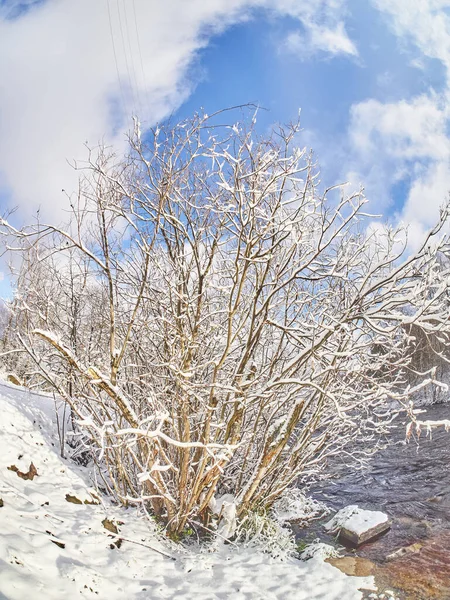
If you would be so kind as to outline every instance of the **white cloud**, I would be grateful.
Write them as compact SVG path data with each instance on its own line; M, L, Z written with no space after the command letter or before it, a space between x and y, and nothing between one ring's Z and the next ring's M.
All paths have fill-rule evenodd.
M447 135L448 112L441 98L434 95L416 97L409 102L385 103L371 100L352 106L349 138L354 172L348 174L348 178L356 185L361 180L366 182L369 195L375 198L379 206L388 205L390 201L391 185L404 178L410 182L410 189L404 205L396 215L396 219L405 225L409 224L409 244L411 249L417 246L423 233L435 223L439 212L439 208L446 200L450 186L450 140Z
M438 59L444 63L446 67L450 67L450 17L445 10L450 8L450 0L372 0L373 5L388 16L387 23L398 37L412 41L424 56Z
M211 36L238 22L250 17L252 9L263 8L279 15L290 16L311 30L312 51L321 48L317 38L321 26L327 52L340 53L347 44L341 18L343 0L321 0L315 4L305 0L167 0L111 0L107 1L77 0L48 0L42 2L8 0L0 9L0 144L0 182L10 190L12 203L33 211L40 205L44 214L63 204L62 188L72 191L76 186L76 176L65 161L85 157L84 140L94 146L101 138L120 146L129 125L127 117L136 111L144 122L152 123L163 118L180 105L191 92L193 83L189 78L189 68ZM19 5L35 5L13 20L5 18ZM337 25L336 36L331 28Z
M301 56L308 57L311 53L321 51L331 55L342 54L357 56L358 53L356 47L346 33L344 23L339 21L334 28L325 27L312 22L308 27L304 33L296 31L288 35L285 46L289 51Z
M318 52L330 55L337 55L342 54L352 56L357 56L358 52L356 47L349 37L345 27L344 19L347 15L346 6L346 0L317 0L313 2L306 0L279 0L278 5L289 11L290 15L295 15L302 25L302 29L294 31L288 35L284 44L285 49L303 58L309 57L314 53Z
M388 155L392 158L407 159L430 158L436 160L449 158L449 141L445 132L447 114L445 109L440 108L440 99L436 97L423 95L415 98L410 101L402 101L395 103L382 103L372 99L352 106L351 113L351 126L350 133L352 145L359 154L368 160L373 160L378 152Z
M381 206L389 204L392 185L403 178L410 182L407 198L395 217L401 223L409 225L409 248L416 248L424 234L436 221L440 207L447 199L450 188L450 140L448 136L450 112L449 106L450 92L450 16L448 12L450 0L372 0L372 4L387 16L386 22L398 38L402 48L406 48L405 42L412 43L418 54L412 60L411 64L423 70L426 58L438 59L446 69L446 78L443 91L439 93L432 91L423 95L394 103L383 103L372 99L352 106L349 130L349 151L352 157L351 176L368 181L369 194L376 197Z
M425 232L432 228L436 222L439 213L439 209L448 197L450 188L450 165L448 161L441 161L433 164L422 176L417 178L412 184L408 198L404 206L400 216L401 221L409 225L409 235L410 247L416 248L423 239Z

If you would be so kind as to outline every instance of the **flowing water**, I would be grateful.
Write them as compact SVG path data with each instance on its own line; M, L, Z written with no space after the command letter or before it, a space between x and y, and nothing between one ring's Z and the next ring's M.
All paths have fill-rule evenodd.
M413 439L406 445L404 441L405 427L400 418L399 427L393 433L390 445L376 455L367 469L348 473L328 481L320 487L311 490L313 496L326 502L329 507L337 510L350 504L357 504L363 508L381 510L389 515L393 522L391 531L373 542L362 545L356 550L348 549L347 554L368 559L374 563L374 575L381 588L395 589L397 596L405 600L428 600L435 599L450 600L450 433L442 429L434 430L431 438L423 433L418 443ZM449 418L450 403L428 407L426 418L435 420ZM309 539L313 536L329 542L320 523L316 523L312 529L296 530L297 537Z

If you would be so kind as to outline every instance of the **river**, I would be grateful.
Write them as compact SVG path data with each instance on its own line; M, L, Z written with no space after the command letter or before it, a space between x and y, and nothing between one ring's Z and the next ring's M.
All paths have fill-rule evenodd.
M393 432L388 446L377 454L365 470L348 472L341 476L342 468L336 465L336 477L309 490L314 497L323 501L331 508L337 510L350 504L357 504L363 508L381 510L389 515L393 522L391 530L374 542L360 546L357 550L347 549L344 554L368 559L373 565L373 574L381 589L391 588L401 600L450 600L450 433L442 429L434 430L431 438L423 433L418 443L412 438L408 444L404 442L406 422L406 417L399 419L398 427ZM307 529L296 529L297 538L307 540L317 536L328 543L332 541L324 532L320 522ZM449 418L450 404L441 404L428 407L426 418L435 420Z

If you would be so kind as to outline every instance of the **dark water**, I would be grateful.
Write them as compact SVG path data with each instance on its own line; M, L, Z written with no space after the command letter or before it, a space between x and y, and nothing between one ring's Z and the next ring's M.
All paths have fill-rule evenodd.
M343 466L335 465L336 477L322 485L311 490L312 495L336 510L351 504L357 504L363 508L381 510L389 515L393 522L391 530L377 540L359 547L356 551L349 549L347 553L368 559L374 563L376 581L398 592L399 597L408 600L428 600L434 598L450 600L450 433L441 428L434 430L431 438L423 432L419 441L411 439L408 445L404 442L406 419L399 418L398 428L392 432L389 445L376 456L365 471L356 471L340 475ZM440 420L450 417L450 403L429 407L425 419ZM311 530L296 530L298 538L320 537L324 541L330 542L320 523L316 523Z

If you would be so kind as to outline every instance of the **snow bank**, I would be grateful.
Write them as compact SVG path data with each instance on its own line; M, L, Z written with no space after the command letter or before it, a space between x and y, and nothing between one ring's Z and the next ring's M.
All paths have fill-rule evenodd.
M19 600L30 597L36 600L67 600L85 598L136 600L141 599L214 600L218 599L249 600L354 600L362 598L358 588L373 589L373 579L348 577L317 556L305 563L294 559L282 562L252 548L221 544L215 550L194 546L188 550L177 547L162 539L156 525L139 517L134 510L113 506L106 498L97 505L96 492L88 480L86 471L59 457L59 444L55 426L53 399L0 383L0 495L4 505L0 509L0 598ZM14 466L24 475L32 462L38 474L32 479L24 479L8 467Z

